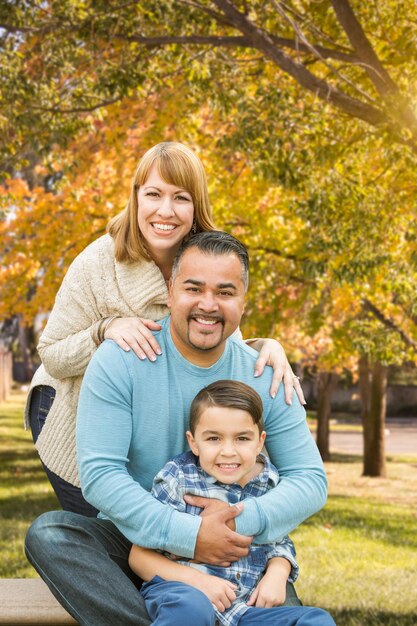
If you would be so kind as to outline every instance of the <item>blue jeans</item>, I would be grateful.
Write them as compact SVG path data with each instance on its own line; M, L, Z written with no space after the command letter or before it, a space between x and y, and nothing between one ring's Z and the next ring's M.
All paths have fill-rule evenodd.
M143 598L139 592L142 582L129 568L128 561L131 544L109 520L87 517L65 511L54 511L45 513L35 520L29 529L26 537L25 550L27 558L64 608L83 626L149 626L151 621L146 610ZM291 585L292 594L288 593L287 601L293 604L300 603ZM181 625L192 622L182 619Z
M145 600L145 604L154 626L183 626L190 623L194 626L215 626L216 622L215 613L213 606L205 594L190 585L178 582L166 581L157 576L144 585L141 592ZM262 608L250 607L243 615L238 622L239 626L335 626L335 623L329 613L319 608L304 606L280 606L271 608Z
M143 599L139 592L142 581L129 569L128 560L131 544L110 521L80 515L65 511L52 511L43 514L33 522L26 535L25 550L28 559L63 607L83 626L148 626L152 623L147 613Z
M96 517L99 511L86 501L82 494L81 489L71 484L50 470L42 463L45 472L63 510L70 511L91 517ZM31 427L33 441L36 442L45 422L47 416L55 398L55 390L49 386L44 385L35 387L32 391L29 410L30 427Z

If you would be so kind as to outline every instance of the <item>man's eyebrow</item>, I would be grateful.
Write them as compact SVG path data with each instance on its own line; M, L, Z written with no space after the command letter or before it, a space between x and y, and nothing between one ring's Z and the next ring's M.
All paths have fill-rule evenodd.
M184 279L183 284L191 283L189 284L191 284L199 286L204 285L205 283L204 281L200 281L195 279L189 278L185 280Z
M236 290L237 288L235 284L233 283L218 283L216 286L217 289L231 289ZM183 285L189 283L198 286L202 286L206 284L205 281L201 281L196 279L188 278L183 281Z

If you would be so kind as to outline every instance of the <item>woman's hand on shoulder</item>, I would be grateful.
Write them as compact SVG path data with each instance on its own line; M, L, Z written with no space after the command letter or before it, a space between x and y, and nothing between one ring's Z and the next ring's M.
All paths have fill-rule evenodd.
M162 326L152 320L144 318L134 317L122 317L113 319L106 329L104 335L104 339L112 339L125 351L133 350L138 357L142 360L148 359L154 362L158 356L162 353L159 345L151 330L160 330Z
M248 344L260 353L255 365L254 376L261 376L266 365L271 366L274 371L270 391L270 395L274 398L282 381L284 383L285 397L286 404L292 404L292 398L294 389L301 404L306 403L299 379L294 373L289 363L285 352L282 346L277 340L268 338L247 340Z

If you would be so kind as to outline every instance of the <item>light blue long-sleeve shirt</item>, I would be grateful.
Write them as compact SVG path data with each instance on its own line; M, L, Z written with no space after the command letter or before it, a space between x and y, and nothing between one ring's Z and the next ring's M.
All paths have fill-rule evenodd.
M154 333L163 352L155 362L139 360L133 351L125 352L112 341L105 341L95 353L84 376L77 415L77 450L81 484L85 498L101 511L101 517L109 518L130 541L144 547L165 550L192 559L201 521L199 517L177 511L157 501L150 494L153 478L169 459L188 449L185 433L188 428L189 410L192 400L201 388L219 379L234 379L247 383L257 390L263 400L267 451L281 478L279 484L263 496L245 500L244 511L235 519L238 533L255 537L255 543L269 543L280 540L303 521L323 506L327 495L327 481L320 456L306 423L304 410L295 397L292 406L285 403L282 385L274 400L269 394L273 370L268 367L260 378L254 378L253 373L258 353L238 339L231 337L227 340L223 354L215 364L207 368L195 366L182 357L174 345L170 333L170 317L161 321L162 329Z

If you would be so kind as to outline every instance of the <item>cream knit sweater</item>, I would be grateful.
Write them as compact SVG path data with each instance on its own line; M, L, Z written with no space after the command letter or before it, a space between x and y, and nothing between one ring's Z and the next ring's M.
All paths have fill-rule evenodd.
M154 262L143 261L132 263L120 263L115 260L113 240L109 235L105 235L88 246L72 263L57 294L55 304L40 340L38 348L43 363L34 375L30 388L25 410L25 425L28 426L28 412L32 388L39 385L48 385L56 389L56 396L36 445L42 460L49 469L73 485L79 486L76 457L75 424L78 400L83 375L92 356L97 347L94 338L101 319L115 315L126 317L144 317L156 320L163 318L167 313L167 288L162 274Z

